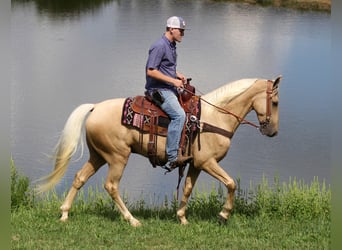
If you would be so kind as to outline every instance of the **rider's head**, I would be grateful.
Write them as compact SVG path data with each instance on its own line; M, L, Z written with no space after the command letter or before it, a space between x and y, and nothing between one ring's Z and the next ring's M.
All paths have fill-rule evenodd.
M173 17L168 18L166 26L166 34L168 34L168 38L173 41L181 42L182 38L184 35L185 26L185 22L183 18L181 17L175 16L171 16Z

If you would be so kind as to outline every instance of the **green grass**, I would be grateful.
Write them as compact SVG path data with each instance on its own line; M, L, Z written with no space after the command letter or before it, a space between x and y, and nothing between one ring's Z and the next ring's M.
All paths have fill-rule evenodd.
M34 197L28 188L20 190L26 194L21 196L16 193L14 197L21 197L16 200L16 206L12 206L11 221L11 239L12 249L190 249L329 249L330 243L331 205L331 189L316 178L309 183L294 178L285 183L280 183L276 177L271 185L264 179L260 185L252 185L247 191L240 188L236 191L235 207L231 217L226 224L220 224L217 216L222 207L227 192L220 186L217 188L213 187L209 192L195 190L190 200L187 212L187 216L190 224L186 226L180 225L176 218L177 201L165 199L163 205L147 204L143 199L132 203L125 197L125 201L133 215L142 222L143 226L138 228L131 227L122 217L107 194L91 187L85 192L81 190L69 214L69 221L65 223L59 221L60 214L59 207L63 201L65 194L59 195L52 191L42 197ZM17 185L22 181L13 182L14 176L11 182ZM25 180L17 174L16 179Z
M58 221L59 214L55 211L47 210L35 211L21 210L12 215L12 249L145 249L263 249L329 249L329 222L321 219L306 221L256 216L258 217L248 217L241 215L233 215L227 224L221 226L213 219L202 220L194 219L190 225L182 226L172 219L146 218L141 219L143 226L139 228L133 228L118 216L107 216L84 212L73 214L68 223L62 223Z

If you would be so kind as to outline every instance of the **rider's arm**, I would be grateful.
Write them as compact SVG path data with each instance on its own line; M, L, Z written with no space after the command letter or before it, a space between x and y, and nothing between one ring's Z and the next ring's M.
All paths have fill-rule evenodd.
M159 80L173 84L176 87L182 87L183 85L183 81L178 79L173 78L164 74L158 70L156 69L149 69L151 68L147 69L147 74L148 76L156 79ZM177 71L177 75L178 77L178 73Z

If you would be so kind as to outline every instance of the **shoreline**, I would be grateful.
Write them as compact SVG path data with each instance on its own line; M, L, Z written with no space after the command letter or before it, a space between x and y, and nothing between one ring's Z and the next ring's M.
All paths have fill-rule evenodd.
M256 4L264 6L268 6L281 7L299 10L306 11L319 11L331 13L331 0L212 0L215 1L221 1L236 2L252 4Z

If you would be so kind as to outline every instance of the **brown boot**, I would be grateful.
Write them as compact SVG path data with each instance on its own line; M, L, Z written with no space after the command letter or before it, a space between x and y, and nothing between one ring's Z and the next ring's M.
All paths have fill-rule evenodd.
M193 158L193 156L184 156L182 155L182 151L180 148L178 151L178 155L176 160L172 162L170 162L169 167L172 169L176 168L180 166L182 166L186 164L192 160Z
M178 156L176 162L181 165L185 164L189 162L190 162L193 158L192 154L191 156L183 156L182 151L180 148L178 151Z

